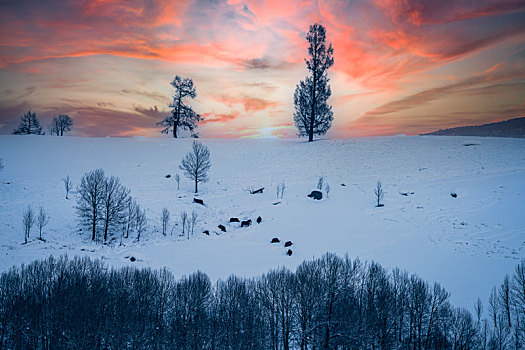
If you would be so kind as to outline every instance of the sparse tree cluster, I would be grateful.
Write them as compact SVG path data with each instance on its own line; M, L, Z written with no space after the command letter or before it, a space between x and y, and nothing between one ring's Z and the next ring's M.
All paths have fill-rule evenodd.
M70 132L73 125L73 121L72 118L67 115L61 114L55 117L54 117L50 125L49 126L49 131L51 135L62 136L64 135L64 133Z
M366 263L328 254L319 259L302 262L295 272L280 268L253 279L231 277L214 285L205 274L198 272L178 280L166 270L137 269L133 268L109 269L100 261L86 258L50 258L4 272L0 277L0 349L64 349L79 348L100 349L254 349L334 349L497 350L522 349L525 344L524 332L525 302L525 261L520 262L513 276L508 276L500 288L493 292L488 309L489 319L482 319L483 304L477 302L474 316L467 310L452 306L449 301L449 293L438 284L431 285L416 276L398 270L388 271L376 263Z
M177 75L171 83L175 90L173 97L173 101L169 104L172 113L156 125L158 125L163 128L161 132L168 135L171 131L173 138L178 138L178 131L180 128L185 129L190 131L191 135L196 137L195 129L198 127L197 123L203 119L200 115L193 110L193 108L185 103L185 99L189 98L193 99L197 96L195 87L192 79L188 78L184 78Z
M137 230L137 238L145 230L146 221L144 213L134 199L129 195L130 191L121 184L119 178L114 176L106 177L102 169L98 169L87 173L83 176L77 190L79 194L76 208L81 226L88 228L91 233L91 238L94 242L101 233L106 244L110 235L118 233L129 237L129 233L134 229ZM141 229L139 232L139 225Z

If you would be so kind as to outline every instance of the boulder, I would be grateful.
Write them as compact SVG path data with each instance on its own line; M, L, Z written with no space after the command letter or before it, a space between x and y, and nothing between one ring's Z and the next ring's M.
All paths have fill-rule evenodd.
M313 191L307 196L314 199L315 200L321 200L323 196L321 191L315 190Z

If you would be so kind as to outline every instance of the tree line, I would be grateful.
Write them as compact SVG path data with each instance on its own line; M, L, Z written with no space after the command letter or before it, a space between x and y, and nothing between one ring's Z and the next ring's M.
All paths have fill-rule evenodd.
M332 44L326 44L326 27L316 23L310 26L306 38L309 44L308 51L309 58L305 60L309 75L297 85L293 96L294 106L293 118L298 131L298 136L307 136L310 143L315 135L323 135L330 129L333 119L332 107L328 103L331 93L330 80L328 76L328 71L334 64ZM176 139L179 135L179 129L189 130L191 136L197 138L198 134L196 130L203 117L194 110L185 100L189 99L195 99L197 95L193 79L176 75L171 83L175 91L168 106L171 110L169 115L156 124L161 128L161 133L170 134ZM20 135L34 134L39 135L45 134L35 113L29 111L22 116L18 127L13 130L13 134ZM70 131L73 125L73 120L67 115L62 115L55 116L48 128L51 135L61 136Z
M522 349L525 345L525 259L520 263L512 276L506 276L502 285L492 293L487 311L488 318L484 318L483 305L479 300L473 313L450 304L448 292L437 283L431 285L415 275L396 269L389 271L374 262L367 263L326 253L322 258L302 262L294 273L286 268L275 269L255 278L230 277L215 284L201 271L179 279L166 270L139 269L131 267L109 268L102 261L86 258L50 258L14 268L0 275L0 349L168 349L342 349L484 349Z
M45 133L38 118L35 113L30 111L30 110L21 116L19 124L17 128L13 130L12 134L17 135L44 135ZM70 132L73 125L73 119L67 115L63 114L54 117L52 121L48 126L48 130L51 135L62 136L64 135L64 133Z

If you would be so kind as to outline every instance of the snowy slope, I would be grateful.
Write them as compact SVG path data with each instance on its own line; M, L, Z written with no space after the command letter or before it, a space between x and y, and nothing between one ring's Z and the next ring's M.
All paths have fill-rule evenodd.
M302 140L231 140L201 139L210 149L213 163L209 182L201 186L199 195L206 203L205 207L193 203L193 184L183 176L178 191L174 178L166 179L165 174L182 174L178 167L182 156L190 150L192 139L126 139L23 136L0 136L0 158L4 158L5 168L0 174L0 271L7 270L10 266L53 254L83 254L102 258L117 266L132 264L139 266L166 267L179 276L201 269L213 279L224 278L231 274L254 276L282 264L294 269L302 260L317 257L328 251L366 260L373 259L388 267L399 267L418 274L426 280L441 282L452 294L451 301L470 309L478 296L486 302L491 289L525 257L525 140L469 137L401 137L319 141L308 144ZM76 193L66 200L61 179L69 174L76 187L85 172L103 167L107 175L117 175L147 211L150 229L139 244L132 239L107 246L90 242L89 234L78 231L75 212ZM195 235L188 240L180 236L180 224L174 226L173 235L164 237L159 233L161 209L165 206L172 212L172 223L177 223L180 212L197 210L200 219ZM45 229L46 242L36 241L37 230L33 229L30 243L23 246L22 213L29 203L34 209L43 204L53 218ZM328 200L314 201L305 196L316 186L318 176L324 176L331 187ZM385 207L376 209L373 188L380 179L385 189ZM260 214L263 223L244 228L226 223L230 217L255 220ZM282 244L269 244L272 237L293 241L293 256L288 257ZM284 181L286 185L284 199L276 206L276 186ZM251 195L247 189L265 187L264 194ZM218 235L217 224L226 224L228 232ZM210 237L200 233L206 229L213 231ZM135 256L139 261L131 263L127 256Z

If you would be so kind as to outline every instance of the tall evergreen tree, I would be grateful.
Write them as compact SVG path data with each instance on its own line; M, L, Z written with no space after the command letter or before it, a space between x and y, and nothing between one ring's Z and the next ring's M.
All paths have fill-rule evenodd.
M173 96L173 101L168 105L171 109L171 115L167 116L164 120L156 124L164 128L160 131L165 134L167 134L171 132L174 138L177 138L177 129L182 128L188 130L193 134L195 129L197 128L197 123L202 120L202 116L195 112L192 107L185 104L184 99L188 97L193 99L197 96L195 87L191 78L184 78L177 75L171 83L171 85L175 88L175 92Z
M42 128L38 119L35 113L28 111L21 117L20 122L18 128L14 129L13 132L14 135L26 135L31 134L42 135Z
M294 96L294 121L298 130L299 136L308 136L309 142L313 141L313 135L323 135L331 126L333 118L333 113L330 105L328 105L327 100L331 95L331 91L327 74L327 70L333 66L333 49L330 43L327 49L326 42L326 28L318 23L310 26L309 31L306 38L310 45L308 51L310 58L304 60L311 75L297 85Z

